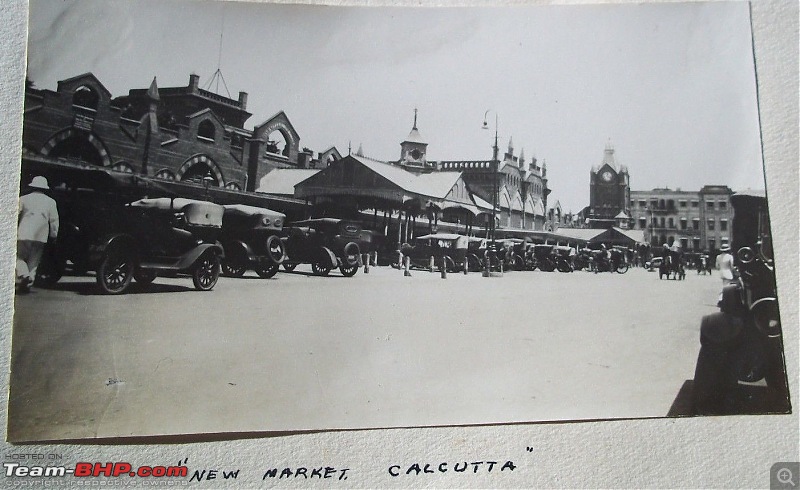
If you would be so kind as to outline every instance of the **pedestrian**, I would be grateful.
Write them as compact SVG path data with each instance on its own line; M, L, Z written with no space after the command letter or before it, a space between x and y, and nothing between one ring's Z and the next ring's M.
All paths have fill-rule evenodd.
M45 245L50 240L55 240L58 234L59 220L56 202L44 192L49 190L48 180L42 176L35 176L27 187L26 192L20 197L18 221L16 276L15 282L19 292L27 292L35 281L37 269L41 260Z
M723 283L723 287L729 284L735 283L736 273L733 256L730 252L730 246L726 244L720 248L720 253L716 259L716 268L720 271L720 275Z

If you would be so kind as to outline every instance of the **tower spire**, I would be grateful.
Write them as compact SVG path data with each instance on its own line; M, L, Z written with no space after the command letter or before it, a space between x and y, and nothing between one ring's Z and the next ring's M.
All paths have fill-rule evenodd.
M414 110L414 119L413 128L411 129L417 130L417 115L418 111L416 107Z

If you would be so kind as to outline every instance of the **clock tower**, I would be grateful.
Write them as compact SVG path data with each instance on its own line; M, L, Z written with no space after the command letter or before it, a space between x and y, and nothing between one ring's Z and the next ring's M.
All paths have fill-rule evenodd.
M615 151L609 142L605 149L602 162L592 168L590 175L590 191L589 218L591 227L607 227L616 226L620 220L620 216L630 216L629 204L630 200L629 177L627 167L617 165L615 157Z
M414 122L413 127L406 139L401 144L401 158L398 164L408 170L418 172L431 170L426 159L426 154L427 144L422 138L417 128L417 109L414 109Z

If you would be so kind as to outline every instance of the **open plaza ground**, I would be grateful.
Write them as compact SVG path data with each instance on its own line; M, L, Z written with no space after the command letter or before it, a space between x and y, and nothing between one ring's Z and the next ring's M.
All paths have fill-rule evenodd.
M8 434L11 441L202 433L447 425L666 416L684 382L693 378L698 351L700 317L715 310L721 279L689 271L685 281L659 280L657 273L634 268L625 274L511 272L499 277L434 273L413 270L411 277L385 266L345 279L336 270L328 277L316 277L302 264L294 273L281 272L271 280L258 279L251 271L244 279L222 278L212 292L195 292L189 278L159 278L147 288L134 285L129 295L99 296L93 277L64 277L54 290L39 289L16 298Z

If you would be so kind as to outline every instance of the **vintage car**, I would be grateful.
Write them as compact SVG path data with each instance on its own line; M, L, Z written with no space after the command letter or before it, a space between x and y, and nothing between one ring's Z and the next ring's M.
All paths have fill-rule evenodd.
M410 267L420 269L430 269L432 257L434 270L441 270L443 260L447 272L463 272L465 259L467 263L468 271L476 272L481 270L482 262L477 252L483 239L450 233L435 233L417 237L412 244L403 244L401 251L403 255L409 257Z
M120 294L126 292L134 278L140 284L150 284L159 274L189 274L197 290L208 291L214 287L220 274L220 262L225 253L217 240L221 230L224 208L214 203L181 198L145 198L126 205L123 210L124 230L104 236L90 247L90 261L96 272L96 280L102 292L109 294Z
M553 272L556 268L556 262L553 256L554 245L542 244L534 244L529 247L527 259L528 269L531 270L538 268L542 271L547 272Z
M369 250L371 246L371 236L368 230L363 230L359 224L351 221L333 218L316 218L293 223L291 227L284 228L284 233L282 239L287 256L283 263L284 270L291 271L300 263L310 263L315 275L325 276L334 268L338 268L343 275L349 277L355 275L358 270L362 250Z
M242 277L248 269L252 269L262 278L270 278L276 274L285 257L284 246L280 236L285 218L284 214L263 208L239 204L223 205L224 211L222 224L221 241L226 256L222 262L222 271L225 275L233 277Z
M693 387L694 414L734 414L776 412L783 413L790 411L788 386L783 355L783 342L775 279L775 267L772 249L768 209L765 196L754 193L737 193L730 198L734 213L732 232L732 245L736 251L735 260L739 275L732 284L724 288L718 305L721 311L703 317L700 330L700 350L697 361Z

